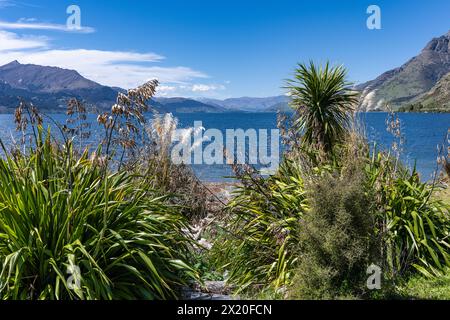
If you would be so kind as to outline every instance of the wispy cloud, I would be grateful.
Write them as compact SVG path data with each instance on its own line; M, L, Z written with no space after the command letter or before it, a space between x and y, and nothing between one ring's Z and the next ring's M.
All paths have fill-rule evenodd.
M161 85L158 87L157 94L159 96L163 96L163 97L175 94L176 93L178 89L176 86L166 85Z
M0 9L3 8L7 7L14 6L14 2L9 0L0 0Z
M26 36L21 33L29 30L91 33L96 32L94 28L86 27L76 30L69 28L65 25L41 22L35 18L22 18L14 22L0 21L0 65L16 60L24 64L34 64L64 68L78 71L84 77L105 85L126 88L124 89L135 87L151 79L157 78L161 83L157 95L164 96L214 96L219 92L226 89L224 85L199 83L199 82L210 77L205 73L186 66L162 66L161 63L165 61L165 57L156 53L148 52L114 51L78 48L68 49L57 49L52 43L51 39L45 36ZM0 0L0 8L10 6L17 5L16 1Z
M0 30L0 66L14 60L18 60L21 63L53 66L75 70L85 77L105 85L127 88L135 87L150 79L156 78L166 85L173 84L184 85L195 79L209 78L205 73L182 66L167 67L152 65L152 63L160 63L166 58L156 53L143 53L124 51L114 51L79 49L62 50L50 48L49 38L41 37L26 37L10 32Z
M0 0L0 9L8 7L17 7L15 6L22 7L33 7L35 8L40 7L39 5L27 3L25 2L14 0Z
M0 29L17 30L35 30L58 31L64 32L83 33L91 33L95 32L95 28L82 26L78 28L68 28L67 25L47 23L39 22L34 19L22 19L15 22L8 22L0 20ZM1 7L1 1L0 4Z
M218 85L212 84L213 85L203 84L196 84L192 86L192 92L206 92L220 90L224 90L226 86L222 85Z
M45 48L48 46L48 38L41 36L20 36L14 33L9 32L0 30L0 52L6 52L10 51L30 49Z
M161 97L178 96L191 96L191 97L195 96L199 97L206 96L210 96L215 97L219 96L220 91L226 90L225 86L221 84L181 84L177 85L164 85L159 87L157 95Z
M56 48L52 43L51 39L45 36L22 35L28 31L40 31L44 34L51 32L84 33L95 33L95 28L84 26L77 29L68 27L67 25L43 22L35 18L22 18L14 22L0 20L0 66L17 59L22 64L34 64L76 70L83 76L104 85L126 88L133 88L151 79L157 78L161 83L158 89L158 96L215 96L217 92L225 90L225 86L216 84L206 84L202 81L210 77L205 73L186 66L162 66L166 58L161 55L151 52L111 51L79 48L67 49ZM15 0L0 0L0 9L15 6L31 6Z

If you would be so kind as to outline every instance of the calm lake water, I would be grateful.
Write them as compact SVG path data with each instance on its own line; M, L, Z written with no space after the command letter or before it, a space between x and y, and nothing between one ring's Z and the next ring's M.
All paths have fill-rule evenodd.
M417 168L424 180L430 179L436 169L437 145L444 145L447 131L450 126L450 114L426 114L407 113L399 115L402 125L402 132L406 139L402 158L411 168L416 163ZM195 114L174 114L179 119L180 127L192 127L195 121L202 121L202 125L207 129L214 128L223 131L227 129L276 129L276 113L239 113L205 114ZM368 113L360 115L370 142L376 142L379 148L389 148L393 138L386 130L386 113ZM195 165L194 168L199 178L205 181L224 181L226 176L230 176L231 172L229 167L225 165ZM12 115L0 115L0 135L3 140L11 140L11 135L15 135L15 126ZM52 117L59 122L65 122L65 115L53 115Z

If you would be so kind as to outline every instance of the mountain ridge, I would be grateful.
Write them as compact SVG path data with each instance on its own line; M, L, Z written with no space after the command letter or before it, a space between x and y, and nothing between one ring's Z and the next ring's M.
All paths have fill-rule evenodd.
M88 105L89 109L108 110L115 101L118 92L126 92L123 88L105 86L83 77L76 70L72 70L49 66L43 66L32 64L22 64L15 60L0 67L0 113L12 113L22 99L31 102L45 111L58 113L65 112L67 101L71 98L77 98L83 101ZM171 112L205 112L209 113L238 112L274 112L274 107L287 105L288 99L285 95L263 98L254 98L250 97L234 98L222 100L202 98L164 97L155 97L148 103L152 108L160 113Z
M117 95L117 91L109 87L101 85L80 75L78 71L49 66L43 66L32 64L21 64L16 60L0 67L0 81L8 86L3 85L0 91L0 110L6 112L15 107L18 103L19 98L27 100L47 111L61 112L65 109L67 100L71 98L78 98L84 101L92 107L103 109L111 105ZM11 100L16 96L15 103Z
M369 111L386 110L386 103L395 110L405 105L411 103L416 99L430 90L443 77L450 72L450 31L439 37L434 38L428 42L418 55L410 59L401 66L383 73L378 77L365 83L355 86L356 89L362 92L360 111Z
M230 98L222 100L217 99L201 98L196 99L199 101L204 102L218 106L230 111L260 112L267 112L276 109L277 106L281 108L288 105L289 101L289 97L285 95L278 95L280 96L260 97L249 97L247 96L235 98Z
M13 113L21 99L31 102L44 111L58 113L66 111L67 101L71 98L77 98L85 102L90 110L107 110L115 103L118 92L126 92L126 89L105 86L83 77L77 71L50 66L43 66L32 64L22 64L15 60L0 67L0 113ZM222 108L207 105L192 99L184 98L173 99L163 98L156 98L148 103L154 109L159 112L223 112Z
M51 93L69 90L100 88L105 87L95 82L82 77L77 71L73 70L50 66L41 66L33 64L20 64L16 59L14 61L0 67L0 79L8 83L15 88L27 90L34 92L45 93Z

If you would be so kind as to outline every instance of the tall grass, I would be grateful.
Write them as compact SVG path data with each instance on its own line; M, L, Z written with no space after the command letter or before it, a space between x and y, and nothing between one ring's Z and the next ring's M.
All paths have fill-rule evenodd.
M44 134L39 126L35 147L25 154L9 154L3 145L6 156L0 163L0 299L164 299L177 297L177 287L196 276L194 271L186 264L190 241L181 231L187 226L182 216L161 197L156 197L147 185L136 181L144 181L124 171L114 172L107 171L85 152L79 157L75 156L71 144L65 144L64 149L51 143L50 133Z
M141 173L145 176L148 183L163 194L172 194L170 201L179 206L183 214L192 222L205 217L208 213L207 202L209 194L207 189L204 185L196 176L192 168L186 164L182 163L174 163L172 160L172 148L179 137L177 137L177 133L183 133L179 143L188 145L188 143L197 129L191 128L186 128L182 129L178 128L178 119L171 114L167 114L163 115L155 113L145 128L145 137L143 145L139 147L136 156L132 157L125 164L124 168L132 172Z

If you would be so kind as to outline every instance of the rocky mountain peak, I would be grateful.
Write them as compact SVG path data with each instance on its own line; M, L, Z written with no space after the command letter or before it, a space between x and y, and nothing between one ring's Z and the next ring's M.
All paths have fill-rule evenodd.
M16 60L13 61L5 65L1 66L0 65L0 69L7 69L16 67L20 65L22 65Z
M423 51L433 51L441 53L449 53L450 51L450 30L448 33L440 37L432 39L426 46Z
M401 107L412 103L419 97L430 90L444 76L450 72L450 32L435 38L428 42L422 51L417 55L398 68L386 72L375 79L356 87L362 92L362 96L360 108L366 111L384 109L388 106L395 110Z
M102 87L102 86L81 76L77 71L48 66L43 66L31 64L21 64L16 60L0 67L0 80L5 81L14 88L21 89L25 89L33 92L42 93L55 93L63 91L67 91L85 89L97 89Z

